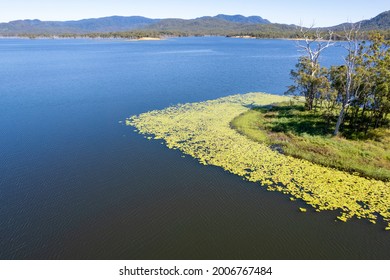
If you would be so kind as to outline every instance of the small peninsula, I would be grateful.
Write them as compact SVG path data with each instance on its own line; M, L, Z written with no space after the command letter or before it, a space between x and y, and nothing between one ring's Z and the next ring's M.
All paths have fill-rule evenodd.
M156 110L133 116L126 120L126 124L133 126L148 139L163 139L168 148L177 149L198 160L201 164L218 166L229 172L240 176L245 180L259 183L270 191L278 191L290 196L291 200L299 199L312 207L314 211L331 210L337 210L340 214L337 219L344 222L351 218L366 219L373 223L380 221L385 223L386 230L390 230L390 182L360 176L330 167L323 166L309 161L283 154L263 143L255 141L240 133L231 126L232 120L256 107L283 102L290 102L291 97L274 95L262 93L249 93L242 95L234 95L208 101L174 106L161 110ZM299 207L300 212L307 212L306 208Z

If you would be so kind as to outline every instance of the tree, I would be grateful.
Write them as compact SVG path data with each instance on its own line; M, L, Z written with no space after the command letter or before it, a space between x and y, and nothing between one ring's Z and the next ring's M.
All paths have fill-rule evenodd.
M318 29L315 33L312 33L312 27L307 29L301 27L300 31L300 35L304 43L298 43L298 48L305 54L300 57L295 70L291 70L290 76L294 81L294 85L290 86L286 93L287 94L293 94L297 93L305 97L305 102L307 110L311 110L316 107L316 102L322 98L323 94L329 90L330 85L328 80L326 77L328 72L326 68L320 66L319 61L320 56L323 51L334 44L332 38L333 34L330 30L326 41L323 35Z
M338 95L337 99L340 104L340 108L335 129L333 134L337 136L346 117L349 118L349 126L359 132L363 129L367 133L369 127L377 128L385 123L387 116L390 111L390 51L388 45L381 34L377 33L372 34L368 43L360 40L361 35L359 26L351 25L351 28L345 32L347 42L345 46L347 53L344 65L331 68L330 80L332 88L337 91ZM348 115L349 107L351 113Z
M291 70L291 77L294 81L294 85L290 86L286 93L293 93L304 97L307 110L316 110L319 106L321 112L327 118L329 126L336 119L333 135L337 136L345 123L349 136L358 136L362 134L366 135L370 128L374 129L389 124L390 104L390 46L383 34L377 32L368 36L360 31L360 26L352 24L350 28L344 30L345 41L341 45L346 49L347 53L344 59L344 64L340 66L333 66L329 69L320 66L319 59L322 51L333 45L331 32L325 41L320 32L309 33L310 29L301 29L303 41L297 45L305 53L299 59L295 69ZM367 42L361 38L368 38Z
M333 135L336 136L339 134L340 128L344 120L345 115L346 111L353 101L358 98L359 92L359 86L353 84L357 81L356 68L358 61L363 56L359 55L359 51L361 52L361 47L359 43L360 30L360 26L357 27L353 24L351 24L351 28L348 30L345 29L345 36L347 43L345 47L347 51L347 55L344 60L346 66L339 69L345 71L345 78L344 91L340 93L339 100L341 104L341 107L336 125Z
M378 128L386 119L390 111L390 49L388 44L382 35L378 33L371 35L371 44L366 48L365 57L365 67L369 69L369 78L372 82L368 94L370 98L370 108L372 112L372 124L373 128Z

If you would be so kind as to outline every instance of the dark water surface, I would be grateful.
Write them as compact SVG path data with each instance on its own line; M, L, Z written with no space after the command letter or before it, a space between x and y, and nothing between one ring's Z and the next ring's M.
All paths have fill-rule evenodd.
M212 99L232 94L259 91L282 94L290 83L289 72L296 62L298 55L294 42L281 40L247 40L209 37L173 39L164 41L138 42L88 40L34 40L0 39L0 259L296 259L353 259L390 258L390 234L382 230L383 225L374 225L361 221L342 223L334 222L337 213L301 213L297 210L300 204L279 193L270 193L254 183L249 183L216 167L204 166L189 157L181 158L180 152L168 149L157 141L147 141L131 129L117 122L131 115L180 103ZM342 48L335 48L327 52L323 60L326 65L341 62Z

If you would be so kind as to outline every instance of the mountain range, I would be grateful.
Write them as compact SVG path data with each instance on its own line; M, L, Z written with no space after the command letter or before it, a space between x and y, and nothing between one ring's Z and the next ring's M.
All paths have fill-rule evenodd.
M254 32L260 33L291 32L296 29L296 25L279 24L271 22L259 16L251 16L247 17L240 15L228 15L221 14L212 17L208 16L191 19L180 19L176 18L166 19L155 19L138 16L131 16L127 17L119 16L115 16L91 19L86 19L74 21L53 21L27 20L18 20L5 23L0 23L0 35L10 35L47 34L52 35L73 34L105 33L130 31L179 32L195 35L216 34L227 35ZM386 11L371 19L359 22L363 30L390 30L390 11ZM334 30L342 30L346 23L327 28Z
M390 28L390 11L386 11L386 12L381 13L373 18L372 18L368 20L363 20L359 22L355 23L357 24L361 26L359 27L363 30L389 30ZM337 25L332 27L333 30L341 30L350 23L342 23L344 24Z
M82 34L98 32L116 32L127 31L136 29L140 29L160 21L159 19L154 19L138 16L123 17L121 16L110 16L112 17L107 17L92 19L86 19L74 21L41 21L37 19L33 20L18 20L7 23L0 23L0 34L6 35L9 34L60 34L69 33Z

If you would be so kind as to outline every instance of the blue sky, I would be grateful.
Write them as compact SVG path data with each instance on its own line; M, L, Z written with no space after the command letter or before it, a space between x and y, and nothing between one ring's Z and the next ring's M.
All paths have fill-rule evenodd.
M320 1L312 0L264 0L143 0L23 0L0 0L0 22L6 22L17 19L65 20L72 20L86 18L119 15L125 16L138 15L155 18L166 18L170 17L191 18L207 15L212 16L221 13L228 14L259 15L273 22L295 24L311 25L314 21L315 26L328 26L348 21L352 22L371 18L382 12L390 9L390 0L324 0Z

